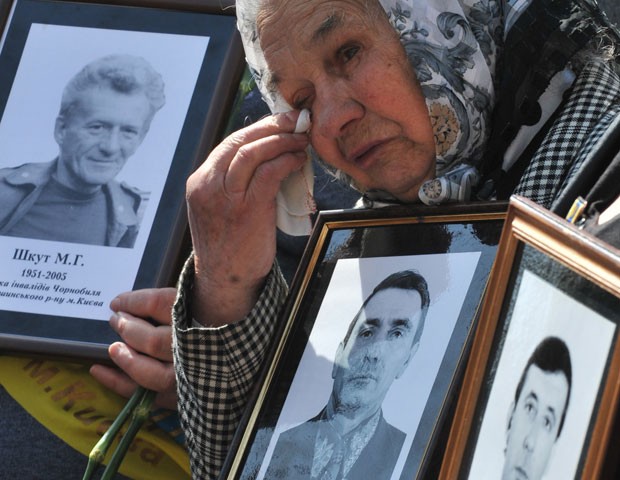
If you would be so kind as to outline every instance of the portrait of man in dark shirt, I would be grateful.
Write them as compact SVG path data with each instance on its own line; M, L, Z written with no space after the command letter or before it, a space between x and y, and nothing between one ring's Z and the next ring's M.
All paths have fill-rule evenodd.
M42 163L28 163L15 167L0 169L0 203L4 206L0 215L0 235L55 241L130 248L134 245L150 193L114 179L145 138L155 113L165 104L164 83L160 74L142 57L127 55L110 55L95 60L84 67L70 80L63 91L60 110L55 122L54 137L59 149L58 156L51 161Z

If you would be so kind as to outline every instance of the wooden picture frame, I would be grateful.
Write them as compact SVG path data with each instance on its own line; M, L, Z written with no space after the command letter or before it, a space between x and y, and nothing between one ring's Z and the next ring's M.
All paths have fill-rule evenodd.
M23 225L24 214L17 212L31 200L20 196L0 220L0 347L1 351L39 353L107 361L107 346L119 338L108 325L110 300L125 290L173 285L183 258L187 254L185 184L187 177L204 159L224 133L245 64L242 47L235 24L233 2L181 0L176 1L136 0L103 2L51 0L0 0L0 24L2 35L0 49L0 198L7 187L1 187L8 175L27 175L32 163L51 172L60 161L59 136L68 131L59 109L66 84L82 67L105 56L118 54L145 59L163 79L165 103L145 124L148 131L117 175L102 187L112 191L111 184L142 199L131 224L136 236L131 242L111 243L111 221L92 214L87 222L70 220L68 215L49 221L61 225L63 237L50 237ZM106 193L107 219L128 208L116 207L111 194ZM88 231L104 228L107 240L92 241ZM57 173L45 173L46 178L56 178Z
M545 470L550 478L599 478L604 465L605 453L614 419L619 390L620 349L618 343L618 327L620 320L620 256L617 250L530 201L519 197L512 197L496 261L483 305L443 463L440 478L500 478L503 472L512 472L538 479Z
M411 328L407 333L393 333L394 338L410 338L404 350L393 343L391 350L411 357L398 380L380 387L377 378L392 378L393 369L385 366L385 375L375 372L370 375L368 394L361 395L369 401L378 391L387 392L378 416L373 417L382 430L385 422L400 432L393 432L400 439L391 449L383 438L381 448L365 450L367 478L383 478L379 472L393 469L397 478L423 477L455 388L477 310L495 254L507 204L479 204L441 207L410 206L365 210L345 210L320 213L296 275L279 325L280 329L254 398L241 424L220 478L275 478L282 473L267 470L279 451L278 436L296 425L301 426L314 416L323 414L333 384L330 372L340 368L338 345L346 337L360 339L357 333L346 335L347 328L357 329L358 322L351 322L366 298L365 313L381 294L369 294L381 280L403 274L409 276L413 270L427 281L430 304L425 320L401 320ZM293 442L295 453L280 456L289 470L281 478L295 478L297 470L311 467L295 464L304 448ZM405 305L403 316L417 309L397 299L391 305ZM354 470L347 472L357 479Z

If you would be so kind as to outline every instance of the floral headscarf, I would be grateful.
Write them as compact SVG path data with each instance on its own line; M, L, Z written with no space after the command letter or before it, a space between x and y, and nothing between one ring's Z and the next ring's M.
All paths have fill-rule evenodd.
M392 26L399 32L400 38L420 83L425 96L434 131L437 156L437 172L439 176L458 162L477 164L481 158L489 131L489 120L494 104L494 92L493 79L497 50L496 43L502 36L501 18L497 2L490 0L380 0Z
M437 176L442 175L462 163L475 166L480 162L490 130L489 123L495 101L494 88L494 75L498 44L503 33L501 9L496 0L379 0L391 24L397 31L422 88L435 134L437 165ZM254 75L263 97L273 113L287 111L291 108L277 91L269 90L263 81L268 71L259 40L256 25L258 8L256 0L237 0L237 25L243 42L247 62ZM305 193L311 186L311 173L307 169L304 174L293 176L283 187L284 194L277 201L287 216L303 218L308 216L311 205ZM279 225L289 231L298 229L293 225L286 225L286 220L279 217Z

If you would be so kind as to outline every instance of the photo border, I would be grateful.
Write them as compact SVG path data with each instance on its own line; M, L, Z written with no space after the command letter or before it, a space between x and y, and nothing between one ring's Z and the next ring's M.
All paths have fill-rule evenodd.
M144 250L139 262L133 289L170 286L174 284L183 261L190 250L185 199L185 183L187 178L222 137L225 132L245 66L242 46L235 24L234 0L125 0L96 1L38 0L0 0L0 30L3 38L16 25L12 7L19 3L35 10L28 15L37 15L37 8L46 14L52 5L62 5L61 11L72 9L72 15L63 17L53 24L79 27L90 26L96 13L111 14L104 28L143 32L176 33L180 25L169 26L167 19L172 11L193 19L197 29L211 28L203 34L211 37L197 79L162 193ZM11 353L40 354L110 363L107 347L119 338L106 321L22 312L0 310L0 351ZM12 52L13 45L7 42L3 48L10 54L9 62L15 69L9 74L9 89L21 60L21 51ZM53 12L54 19L59 18L58 12ZM8 90L1 96L8 99ZM202 27L208 17L208 26Z
M230 449L220 479L240 479L255 438L259 422L274 416L271 404L275 402L280 413L283 401L282 388L288 390L301 355L297 343L305 343L315 319L318 307L327 289L337 260L344 258L361 258L417 254L400 252L398 248L416 248L404 239L408 247L387 247L387 251L362 254L346 247L337 253L331 240L338 244L351 233L394 228L416 228L416 241L426 234L429 251L418 254L432 253L435 247L431 233L434 229L453 224L461 226L476 224L486 226L492 232L484 249L488 248L479 261L447 349L435 382L441 385L440 404L433 406L440 414L432 419L429 436L415 465L410 464L413 448L408 453L403 472L415 469L420 479L433 459L435 444L440 448L439 441L446 417L456 393L470 341L470 332L476 320L478 309L499 241L507 206L505 202L475 202L477 203L446 206L399 206L366 210L344 210L320 212L296 274L293 280L288 298L277 327L274 343L267 357L253 398L250 402ZM430 398L435 398L435 384ZM429 410L429 401L424 410Z
M466 366L462 392L459 397L439 477L443 480L463 477L465 469L470 469L475 445L478 439L477 430L486 411L481 402L483 386L490 382L491 368L500 354L495 348L505 335L502 327L509 304L515 300L515 276L522 264L522 251L526 246L549 260L558 264L613 297L620 298L620 256L617 250L588 233L582 231L567 221L525 198L513 196L510 201L506 222L500 243L497 259L489 280L489 287L482 304L480 318L473 342L471 355ZM613 427L620 385L616 380L620 372L620 354L618 330L620 319L608 319L616 325L605 369L597 395L587 434L589 439L581 451L579 478L598 478L605 465L605 455Z

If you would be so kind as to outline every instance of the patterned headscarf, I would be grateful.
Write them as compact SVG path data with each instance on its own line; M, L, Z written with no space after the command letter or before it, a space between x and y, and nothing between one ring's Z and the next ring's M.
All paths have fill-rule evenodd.
M482 157L490 129L489 122L495 101L494 90L494 75L498 46L503 34L501 5L497 0L379 0L391 24L395 28L420 83L425 97L435 136L438 177L462 163L476 166ZM273 113L292 109L277 91L269 90L262 78L267 78L268 70L259 41L256 23L260 0L237 0L237 24L243 42L247 62L254 75L263 97ZM308 171L302 180L293 178L293 185L285 196L290 198L292 192L309 187ZM293 201L302 210L310 204L307 200ZM288 208L290 214L297 215L294 209Z

